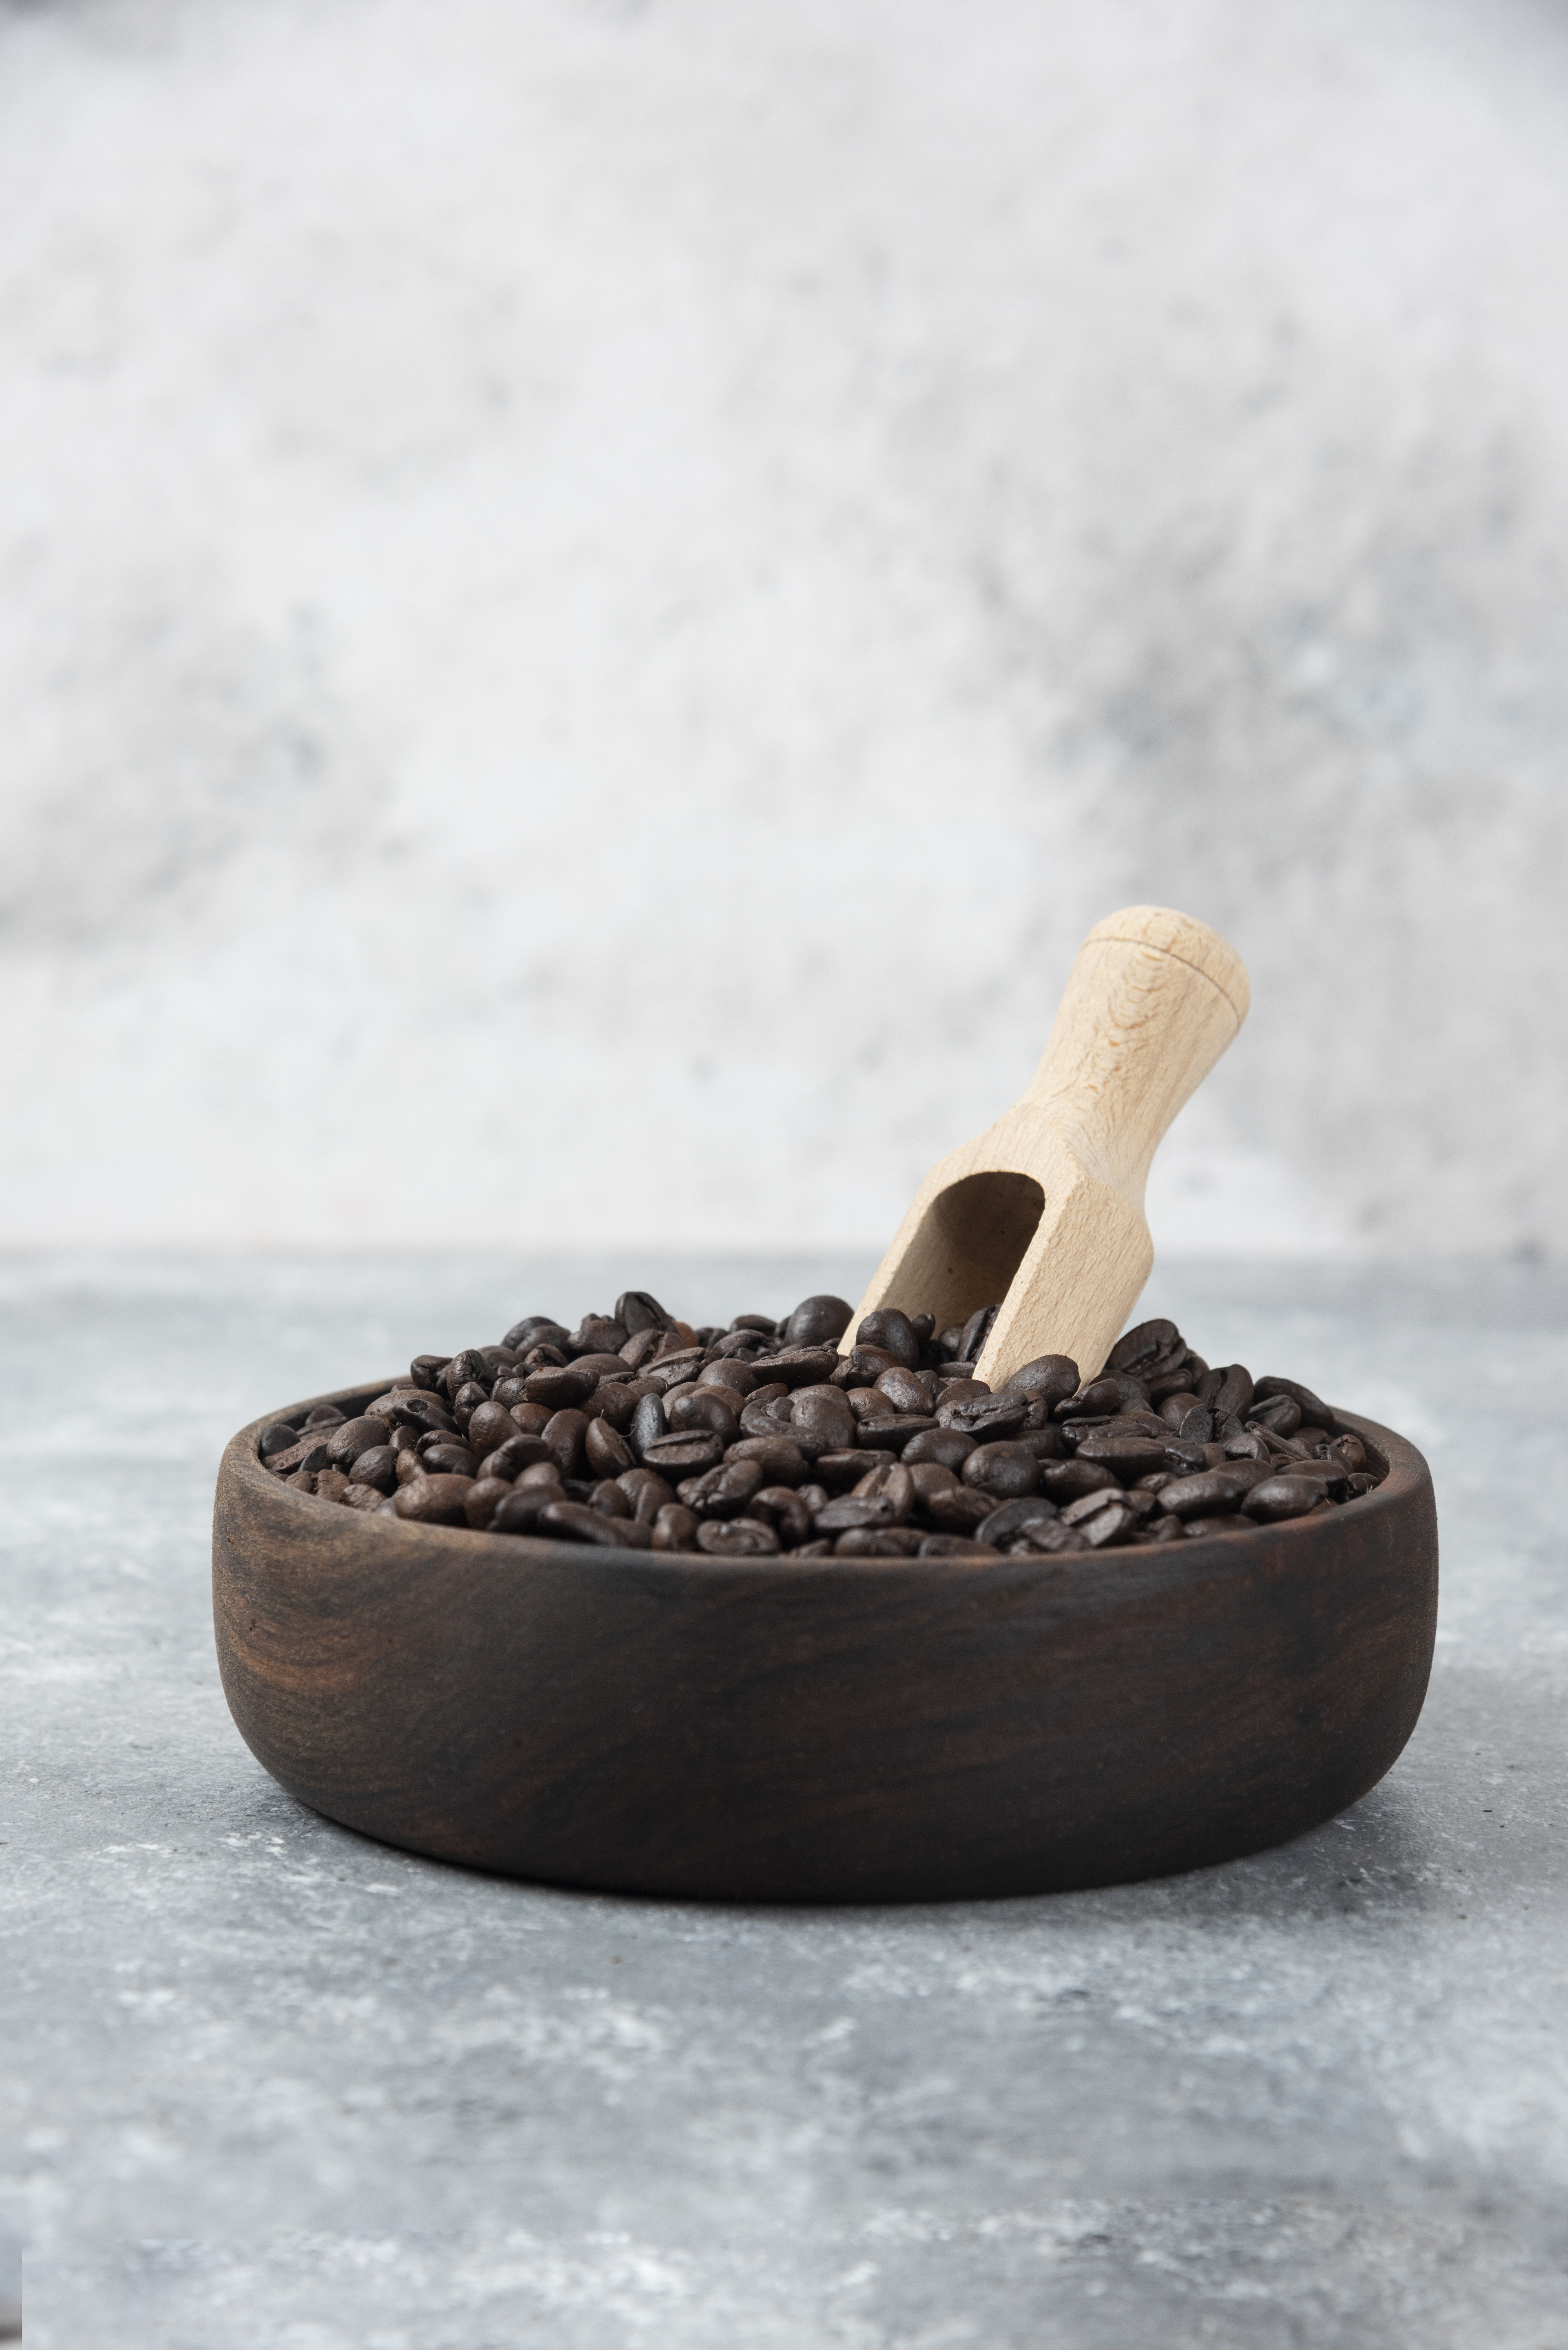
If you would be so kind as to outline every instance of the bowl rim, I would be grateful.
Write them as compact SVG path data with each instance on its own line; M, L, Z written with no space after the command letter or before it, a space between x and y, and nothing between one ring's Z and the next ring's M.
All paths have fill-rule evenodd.
M891 1569L940 1580L948 1573L1034 1565L1061 1573L1081 1559L1088 1566L1189 1557L1193 1568L1231 1559L1239 1566L1254 1554L1251 1541L1229 1533L1150 1544L1118 1545L1091 1553L1044 1553L1026 1557L998 1551L994 1559L913 1555L797 1559L788 1553L725 1555L697 1551L660 1551L509 1534L399 1518L379 1513L361 1513L376 1521L378 1537L410 1538L418 1548L440 1535L443 1550L455 1542L468 1556L518 1561L564 1557L605 1569L636 1568L641 1576L663 1569L690 1578L694 1570L717 1579L824 1571L840 1579L847 1569L864 1569L884 1575ZM1364 1415L1334 1407L1336 1417L1373 1447L1386 1466L1379 1485L1337 1507L1331 1518L1315 1513L1252 1525L1249 1531L1271 1542L1316 1537L1353 1512L1358 1523L1397 1509L1431 1480L1428 1464L1413 1441ZM327 1513L341 1526L343 1505L293 1488L265 1467L259 1454L259 1436L269 1426L292 1420L326 1402L342 1408L388 1393L389 1379L325 1393L264 1413L236 1431L224 1449L221 1471L238 1474L246 1485Z

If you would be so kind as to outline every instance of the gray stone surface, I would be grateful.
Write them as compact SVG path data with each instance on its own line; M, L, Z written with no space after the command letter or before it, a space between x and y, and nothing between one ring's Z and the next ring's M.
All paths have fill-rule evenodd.
M854 1289L853 1263L262 1264L78 1262L5 1264L6 1525L1 1646L0 2218L26 2243L29 2345L285 2350L1559 2350L1567 2340L1562 2212L1568 2181L1563 1703L1568 1682L1568 1570L1548 1512L1563 1467L1552 1414L1568 1381L1568 1280L1537 1269L1163 1269L1148 1292L1209 1355L1286 1370L1406 1430L1434 1460L1445 1538L1443 1622L1431 1699L1407 1756L1355 1811L1282 1850L1182 1878L1042 1900L836 1913L632 1902L481 1878L378 1847L298 1808L259 1770L230 1725L213 1668L205 1590L211 1481L221 1440L256 1410L392 1367L416 1348L491 1336L517 1311L607 1303L626 1272L703 1311L778 1306L819 1281ZM1486 1500L1488 1443L1523 1405L1525 1472Z

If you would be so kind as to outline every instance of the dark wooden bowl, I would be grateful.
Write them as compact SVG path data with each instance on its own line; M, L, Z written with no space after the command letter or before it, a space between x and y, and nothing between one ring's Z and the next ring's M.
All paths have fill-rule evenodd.
M260 1430L310 1404L266 1415L229 1443L218 1480L213 1548L215 1633L225 1692L240 1731L265 1767L306 1804L359 1831L421 1854L557 1884L638 1894L823 1902L1017 1895L1124 1881L1219 1862L1290 1839L1356 1801L1387 1771L1410 1736L1427 1690L1437 1607L1437 1523L1429 1471L1414 1447L1372 1422L1349 1422L1390 1464L1382 1486L1329 1515L1181 1544L978 1565L938 1559L748 1560L587 1548L372 1518L287 1489L259 1464ZM326 1399L352 1411L385 1389L383 1383Z

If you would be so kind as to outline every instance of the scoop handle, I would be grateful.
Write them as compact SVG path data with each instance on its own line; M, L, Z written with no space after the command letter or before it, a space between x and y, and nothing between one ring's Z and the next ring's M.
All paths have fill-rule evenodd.
M1156 1149L1174 1117L1236 1035L1251 1003L1247 973L1240 957L1219 934L1188 915L1159 907L1136 906L1107 916L1088 933L1073 967L1041 1061L1023 1100L1046 1117L1084 1165L1132 1204L1141 1205L1145 1180Z

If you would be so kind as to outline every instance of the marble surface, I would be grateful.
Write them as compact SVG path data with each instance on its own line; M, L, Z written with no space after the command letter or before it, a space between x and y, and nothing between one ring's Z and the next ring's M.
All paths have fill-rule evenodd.
M782 1307L808 1286L855 1287L850 1261L481 1262L9 1261L2 1265L6 1514L0 1638L0 2230L25 2243L28 2344L235 2350L262 2337L288 2350L1559 2350L1568 2340L1562 2215L1568 2181L1563 1702L1568 1688L1568 1562L1550 1516L1563 1469L1554 1407L1568 1378L1568 1278L1539 1268L1165 1267L1147 1293L1210 1357L1285 1371L1408 1432L1434 1461L1444 1543L1444 1609L1431 1698L1406 1756L1355 1810L1286 1848L1181 1878L1030 1901L838 1912L633 1902L483 1878L376 1846L299 1808L264 1774L233 1731L213 1669L206 1584L211 1483L222 1440L260 1409L392 1368L420 1348L488 1339L521 1311L602 1305L630 1279L703 1313ZM1491 1444L1519 1414L1523 1470L1492 1485Z

